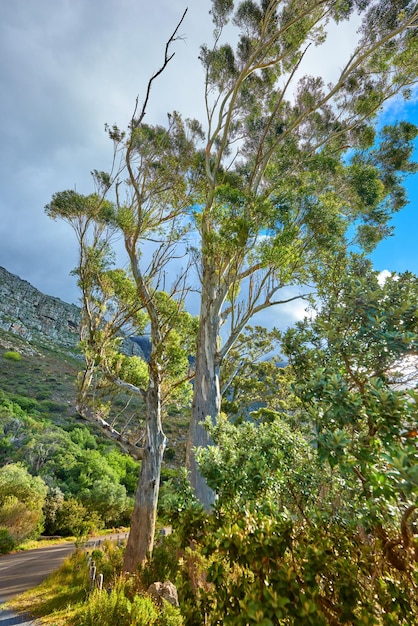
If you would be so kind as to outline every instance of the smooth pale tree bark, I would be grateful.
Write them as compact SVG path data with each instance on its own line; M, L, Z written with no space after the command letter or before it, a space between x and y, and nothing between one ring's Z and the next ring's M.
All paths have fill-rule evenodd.
M166 438L162 430L161 399L161 381L158 372L152 374L153 384L148 387L146 394L146 428L145 445L143 449L141 468L136 493L131 525L124 557L124 571L135 572L139 563L143 563L151 555L154 542L155 529L161 470L164 452L166 445Z
M192 447L207 446L209 441L207 431L202 424L208 416L215 416L219 415L221 398L220 389L220 371L221 357L217 348L219 340L221 299L223 294L219 293L217 275L210 266L203 271L201 306L197 344L198 345L194 379L195 391L193 396L192 411L192 418L190 423L187 456L191 483L201 503L209 507L214 501L214 493L208 486L198 469Z

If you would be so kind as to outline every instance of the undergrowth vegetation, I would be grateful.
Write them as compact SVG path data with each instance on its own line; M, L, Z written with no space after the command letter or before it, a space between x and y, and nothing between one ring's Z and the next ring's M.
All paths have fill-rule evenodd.
M55 624L55 626L108 626L182 626L184 622L179 609L163 599L159 604L148 595L140 576L124 577L121 572L122 566L123 547L107 540L100 548L94 550L90 553L83 549L77 551L65 561L62 567L37 588L21 595L18 599L10 602L9 606L22 611L29 611L44 624ZM98 573L102 574L104 582L102 590L93 584L90 577L90 566L93 559Z
M380 542L362 537L360 529L350 528L337 520L332 522L317 514L305 522L295 520L286 510L275 519L260 512L253 515L226 514L219 509L209 516L196 504L191 504L181 515L172 534L164 538L156 545L153 556L136 574L126 575L122 573L123 546L108 542L90 553L80 549L55 573L39 587L25 594L9 605L20 610L28 610L44 624L59 626L126 626L130 625L181 626L219 625L244 626L255 624L267 626L321 626L345 624L355 626L412 626L418 611L416 591L417 575L413 570L401 571L389 562ZM173 606L165 601L157 604L146 591L155 580L174 582L178 592L180 607ZM103 575L103 589L91 585L89 569L92 558L99 573Z

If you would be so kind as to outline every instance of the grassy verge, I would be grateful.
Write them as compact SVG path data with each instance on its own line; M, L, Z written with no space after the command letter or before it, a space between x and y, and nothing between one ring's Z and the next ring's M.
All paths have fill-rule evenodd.
M12 552L19 552L26 551L43 548L55 545L66 543L74 543L77 541L75 537L61 537L54 538L47 539L31 540L17 546Z
M8 602L5 606L18 612L26 613L39 620L41 624L47 624L51 626L65 626L71 624L87 597L89 586L89 574L85 552L80 550L65 561L59 570L50 575L42 584L20 595Z
M146 591L148 584L143 584L139 575L122 575L122 563L124 547L113 542L104 540L99 549L94 549L89 553L85 548L79 548L63 564L61 568L48 577L41 585L26 592L8 602L5 606L15 611L28 614L40 624L51 626L182 626L184 622L179 609L164 601L160 604L155 604ZM93 558L98 575L103 575L103 589L91 584L90 575L91 560Z
M89 538L85 537L81 539L78 537L56 537L42 538L28 541L17 546L13 551L14 552L28 551L29 550L42 548L65 543L71 543L80 544L80 545L89 540ZM130 528L122 527L124 528L110 529L103 529L95 531L94 536L95 538L108 537L111 535L121 535L123 538L128 532Z

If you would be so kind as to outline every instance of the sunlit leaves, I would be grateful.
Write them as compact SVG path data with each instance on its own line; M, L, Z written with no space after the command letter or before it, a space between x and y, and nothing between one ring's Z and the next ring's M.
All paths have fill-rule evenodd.
M234 425L221 416L216 426L207 425L215 445L198 451L198 461L202 472L211 487L215 489L218 497L217 506L230 512L247 510L273 513L284 508L290 510L307 503L318 479L315 466L314 453L304 438L297 433L293 433L289 427L277 418L258 424L249 421Z
M371 166L354 163L349 169L349 180L355 191L358 196L358 205L360 210L375 208L383 199L384 195L384 185L380 179L379 172L377 169Z
M31 537L37 537L42 529L43 514L42 509L47 493L47 488L43 480L37 476L31 476L23 465L15 463L10 463L0 468L0 527L7 530L15 542L19 543Z
M203 65L208 70L208 77L211 83L219 84L223 89L229 86L230 82L236 73L235 59L233 51L230 45L225 45L216 50L212 50L205 46L201 46L200 57L199 57Z
M338 476L351 496L357 519L370 533L380 539L401 533L403 510L415 502L417 493L415 428L416 416L415 390L407 391L408 387L417 383L408 373L408 355L415 355L418 336L418 279L409 273L390 277L381 284L376 273L364 259L355 256L346 266L336 263L334 271L327 269L318 288L321 299L316 315L285 335L284 346L296 374L294 390L300 398L308 420L314 425L318 457L329 465L334 477ZM401 571L408 567L401 556L388 547L387 560ZM350 517L349 509L345 509L344 516ZM407 546L400 538L399 542L406 550Z
M144 389L148 382L148 368L146 362L138 356L129 356L129 357L119 353L114 355L111 361L112 372L115 376L140 389Z
M116 214L116 222L118 226L125 235L125 236L130 237L134 236L137 231L137 223L134 214L129 206L123 205L118 207Z
M387 475L394 483L397 489L405 493L409 496L414 497L418 489L418 448L412 441L404 447L394 447L391 452L383 455L383 459L387 462Z
M118 225L124 235L133 238L138 245L154 237L173 237L173 225L177 218L185 217L188 207L195 202L195 180L191 172L196 155L196 147L202 139L202 131L199 121L191 119L183 120L180 114L175 112L168 114L167 126L157 125L153 126L142 123L133 125L125 149L125 158L128 164L129 179L125 180L122 175L122 170L114 182L117 191Z

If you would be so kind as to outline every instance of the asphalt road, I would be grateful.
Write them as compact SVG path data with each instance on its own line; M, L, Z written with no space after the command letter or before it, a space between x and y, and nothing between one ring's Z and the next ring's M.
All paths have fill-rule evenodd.
M56 545L0 556L0 605L27 590L37 586L51 573L59 568L62 563L75 549L75 544L70 543ZM103 537L91 538L84 545L87 549L98 547L106 539L117 541L126 539L128 533L123 532L116 534L110 534Z
M35 626L36 622L29 617L9 610L2 609L1 604L29 589L38 585L51 573L58 568L61 564L75 549L75 545L71 543L0 556L0 626Z
M23 592L40 584L50 573L59 568L62 562L74 551L75 547L73 543L67 543L53 546L5 555L0 557L0 603L4 602Z
M11 611L3 609L1 605L16 596L31 588L38 586L50 574L59 568L62 563L75 549L75 544L71 543L57 545L0 556L0 626L35 626L36 622L27 616L17 614ZM86 548L98 547L105 537L91 539L85 544ZM108 535L106 538L118 541L126 538L127 533Z
M40 623L35 621L28 616L16 613L12 611L2 609L0 605L0 626L36 626Z

